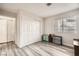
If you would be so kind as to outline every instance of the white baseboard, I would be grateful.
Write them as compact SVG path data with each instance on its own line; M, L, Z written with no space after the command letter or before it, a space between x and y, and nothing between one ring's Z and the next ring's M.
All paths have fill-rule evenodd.
M73 45L72 44L64 43L62 44L68 46L73 47Z
M40 40L36 40L38 41L34 41L23 43L19 46L17 47L21 48L27 45L37 42L42 41Z

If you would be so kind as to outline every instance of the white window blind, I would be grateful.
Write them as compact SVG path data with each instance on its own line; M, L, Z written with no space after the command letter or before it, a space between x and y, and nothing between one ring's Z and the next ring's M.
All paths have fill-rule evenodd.
M66 32L71 33L76 33L77 29L78 28L76 28L77 26L76 22L77 24L76 17L64 17L66 18L62 18L58 20L57 21L57 26L55 26L57 31L60 32L65 32L68 33Z

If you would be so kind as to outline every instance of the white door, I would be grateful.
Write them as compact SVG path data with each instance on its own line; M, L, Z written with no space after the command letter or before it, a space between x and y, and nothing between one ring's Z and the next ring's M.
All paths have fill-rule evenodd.
M7 21L2 19L0 19L0 43L8 42L7 41Z
M7 23L8 23L7 26L8 26L7 29L8 39L8 43L10 41L14 41L15 39L15 20L8 20Z
M30 29L29 28L30 32L29 31L30 34L29 36L30 40L29 38L30 42L36 42L40 40L40 35L41 37L40 32L40 22L38 21L34 21L34 20L30 22L30 27L29 25Z
M30 44L36 42L40 41L41 35L40 31L41 33L41 26L39 25L41 25L40 21L32 20L25 20L21 26L22 26L21 31L22 31L21 34L21 38L20 36L21 40L22 41L20 41L22 46Z

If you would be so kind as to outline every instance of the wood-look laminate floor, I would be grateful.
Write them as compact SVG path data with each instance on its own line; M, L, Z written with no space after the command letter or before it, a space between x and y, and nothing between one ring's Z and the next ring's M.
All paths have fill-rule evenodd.
M0 44L0 56L73 56L73 50L74 49L70 48L67 47L54 44L45 42L40 42L34 43L30 45L26 46L22 48L18 48L14 43L11 42L7 44L6 43L4 44Z

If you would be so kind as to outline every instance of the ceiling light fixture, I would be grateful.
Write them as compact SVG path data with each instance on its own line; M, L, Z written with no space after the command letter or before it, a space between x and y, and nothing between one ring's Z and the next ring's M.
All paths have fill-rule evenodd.
M48 3L45 5L50 6L52 5L52 3Z

